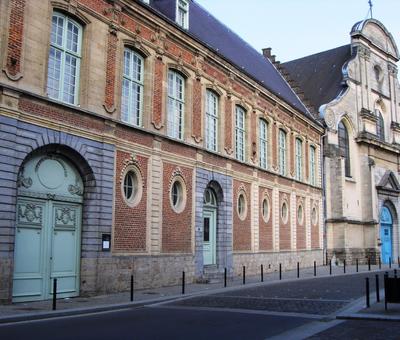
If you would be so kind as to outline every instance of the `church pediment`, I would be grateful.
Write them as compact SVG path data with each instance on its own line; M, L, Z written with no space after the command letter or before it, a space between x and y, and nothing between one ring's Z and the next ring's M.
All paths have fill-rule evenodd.
M393 172L388 170L385 174L381 179L380 183L376 186L378 190L382 190L400 193L400 185L396 177Z

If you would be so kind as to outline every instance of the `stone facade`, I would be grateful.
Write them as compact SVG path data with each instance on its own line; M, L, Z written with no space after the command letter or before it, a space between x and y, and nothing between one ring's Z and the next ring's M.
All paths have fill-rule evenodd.
M248 274L256 273L260 263L284 262L286 268L294 268L298 260L307 266L322 256L323 218L319 217L312 222L310 215L315 206L318 217L322 214L322 179L319 158L323 128L312 117L296 108L204 44L189 35L155 10L140 1L39 1L8 0L0 2L1 17L0 58L3 71L0 76L0 186L2 193L0 200L0 300L6 302L12 301L12 294L17 178L21 165L30 154L57 152L68 158L80 172L85 184L80 257L80 294L85 295L126 290L132 273L137 288L177 284L184 270L188 281L203 280L222 273L225 266L233 276L241 265L248 265ZM61 13L82 26L82 50L76 104L70 104L50 97L47 92L49 53L52 19L54 12ZM143 99L141 109L141 121L138 126L125 122L122 116L122 89L124 51L128 48L143 57ZM209 185L218 196L217 255L216 268L205 268L203 260L203 195ZM171 138L168 134L168 73L171 69L183 76L185 89L182 140ZM211 151L206 148L205 106L207 89L218 95L217 150ZM245 111L245 156L243 161L235 160L235 110L238 105ZM268 123L267 168L260 168L259 151L259 119ZM278 129L284 129L287 135L286 145L287 173L279 174ZM295 180L294 139L303 139L303 178ZM134 200L127 199L124 189L126 174L132 170L136 175ZM311 183L308 160L309 148L312 144L317 151L315 170L315 183ZM244 192L246 197L246 218L238 217L238 192ZM111 251L102 250L102 235L111 235ZM287 200L287 219L282 223L282 196ZM176 180L180 183L180 197L176 198L172 192ZM301 200L305 218L299 223L297 211ZM268 200L268 208L263 209L264 198Z

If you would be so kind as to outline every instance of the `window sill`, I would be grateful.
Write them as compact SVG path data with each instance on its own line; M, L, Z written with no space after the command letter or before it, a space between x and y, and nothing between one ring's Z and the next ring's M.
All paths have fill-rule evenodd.
M349 182L356 183L356 180L352 177L347 177L346 175L345 180L345 181Z

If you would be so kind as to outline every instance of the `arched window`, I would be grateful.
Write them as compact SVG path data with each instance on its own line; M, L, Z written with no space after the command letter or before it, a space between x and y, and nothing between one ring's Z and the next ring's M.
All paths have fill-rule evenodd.
M52 18L52 23L50 45L48 66L47 92L49 97L58 100L74 105L78 105L78 94L80 70L82 35L82 26L69 17L58 12L54 12Z
M384 141L385 139L385 132L383 116L379 110L376 111L377 118L376 133L379 140Z
M184 123L185 99L185 81L182 75L173 70L169 70L168 75L168 101L167 124L167 132L169 136L175 138L179 139L183 139Z
M144 59L139 54L128 48L125 48L124 53L123 79L122 88L122 98L121 117L123 121L136 126L141 126L143 101L143 89L144 67Z
M350 168L350 161L349 142L349 138L347 129L343 122L344 121L341 121L338 126L338 138L340 154L344 158L345 162L345 176L347 177L351 177Z
M285 176L286 174L286 132L280 128L279 133L279 172L280 174Z
M303 176L303 170L302 172L303 162L303 144L301 139L297 138L296 139L295 154L296 164L296 168L295 175L297 180L301 181Z
M267 169L268 165L268 125L266 121L260 118L259 123L259 157L260 167Z
M242 107L238 106L236 106L235 117L235 145L236 159L237 159L241 161L245 161L245 111Z
M219 99L216 93L212 92L214 91L207 90L206 93L205 124L205 132L206 148L212 151L217 151L218 121L218 108L219 104L218 103Z

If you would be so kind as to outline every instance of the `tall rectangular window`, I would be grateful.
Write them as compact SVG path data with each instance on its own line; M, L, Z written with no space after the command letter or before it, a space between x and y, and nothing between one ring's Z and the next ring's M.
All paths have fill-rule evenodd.
M259 157L260 167L267 169L268 165L268 160L267 162L268 156L268 125L266 121L260 118L259 123Z
M235 115L235 155L237 160L244 161L245 159L245 112L243 108L239 106L236 106Z
M285 131L280 129L279 132L279 172L280 174L285 176L286 174L286 133Z
M178 73L174 71L170 70L168 73L168 101L167 124L167 132L169 136L175 138L179 139L183 139L184 124L185 94L185 81L183 77Z
M314 146L310 146L310 184L312 185L316 185L316 150Z
M297 180L301 181L303 176L302 172L303 162L302 142L301 140L297 138L296 140L295 153L296 166L295 177Z
M177 4L176 19L177 24L181 26L182 28L187 29L188 29L189 19L189 4L188 0L177 0Z
M124 53L123 79L122 90L122 99L121 116L123 121L136 126L141 126L143 102L143 73L144 59L138 54L130 49L125 48Z
M213 92L207 89L206 96L206 105L205 112L206 110L205 119L205 130L206 148L213 151L217 151L218 115L218 96Z
M74 105L78 104L79 75L80 71L82 34L82 26L67 16L54 11L52 18L52 23L50 45L48 67L47 92L49 97L58 100Z

